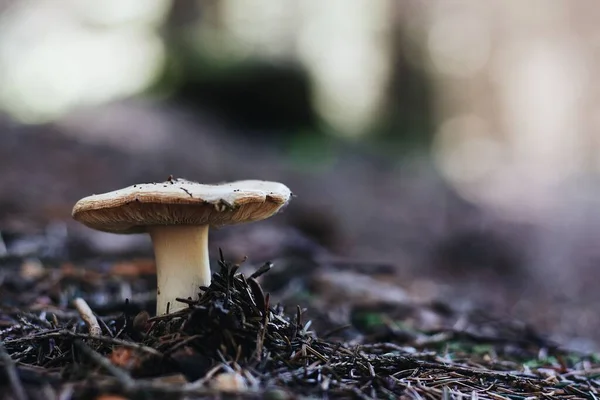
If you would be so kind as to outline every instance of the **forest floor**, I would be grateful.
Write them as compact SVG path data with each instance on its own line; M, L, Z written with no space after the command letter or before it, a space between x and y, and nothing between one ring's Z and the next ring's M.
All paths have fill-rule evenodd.
M226 261L223 255L215 264L213 282L196 301L182 299L188 306L184 310L161 317L150 316L154 306L155 272L151 259L67 261L6 255L0 258L0 396L9 399L154 399L237 398L276 399L312 398L491 399L596 399L600 397L600 358L594 354L582 354L563 349L521 322L500 320L480 309L462 313L445 304L402 299L403 291L386 295L388 300L368 300L366 288L357 299L330 299L337 283L369 286L348 271L296 257L281 261L288 266L280 270L271 263L251 268ZM296 279L290 264L313 271ZM394 291L375 279L369 282L374 290Z
M350 153L339 157L333 169L311 171L306 165L285 167L285 158L247 138L230 136L182 117L168 118L153 109L133 109L129 119L98 117L66 130L65 126L24 129L0 120L0 168L3 172L0 190L0 399L139 399L248 398L555 399L599 399L600 357L587 351L600 342L597 281L596 220L582 212L582 229L553 215L556 237L537 236L535 227L504 225L460 198L444 184L430 165L384 163ZM183 311L154 319L156 280L150 245L141 235L106 237L69 220L73 203L84 195L166 177L165 171L207 183L246 177L248 165L253 165L253 176L287 183L299 196L273 226L268 222L211 233L211 255L222 247L225 258L213 261L214 283ZM154 124L170 134L151 142L146 133ZM539 270L527 270L531 250L540 255ZM102 121L122 121L102 135Z

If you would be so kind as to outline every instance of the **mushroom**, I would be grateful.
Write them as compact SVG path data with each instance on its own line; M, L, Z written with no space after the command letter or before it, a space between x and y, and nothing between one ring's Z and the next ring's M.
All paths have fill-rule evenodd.
M219 226L263 220L271 216L287 203L291 195L290 189L281 183L255 180L248 180L229 183L210 185L170 177L168 181L160 183L137 184L120 190L86 197L76 202L72 214L74 219L93 229L106 232L127 234L148 232L152 240L157 267L157 315L185 308L184 304L175 302L175 297L196 298L200 286L209 286L211 281L208 246L209 226Z

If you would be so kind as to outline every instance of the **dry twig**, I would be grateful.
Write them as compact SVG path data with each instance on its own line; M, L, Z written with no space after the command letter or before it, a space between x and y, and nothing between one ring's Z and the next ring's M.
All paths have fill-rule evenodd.
M0 341L0 360L4 366L8 378L14 395L17 400L27 400L28 398L18 375L16 367L14 362L11 357L7 352L2 341Z
M100 325L96 317L91 309L85 300L81 298L77 298L73 300L73 304L77 310L79 314L85 323L91 336L100 336L102 332Z

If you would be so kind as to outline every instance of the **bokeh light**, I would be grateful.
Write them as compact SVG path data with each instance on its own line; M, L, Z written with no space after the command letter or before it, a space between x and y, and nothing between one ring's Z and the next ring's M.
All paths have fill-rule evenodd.
M0 107L21 121L37 123L51 120L77 107L99 104L134 95L149 86L160 70L165 56L162 42L155 30L155 25L163 18L167 1L147 1L144 7L138 7L131 1L103 3L102 10L98 10L97 3L93 1L74 2L24 1L16 3L0 16Z

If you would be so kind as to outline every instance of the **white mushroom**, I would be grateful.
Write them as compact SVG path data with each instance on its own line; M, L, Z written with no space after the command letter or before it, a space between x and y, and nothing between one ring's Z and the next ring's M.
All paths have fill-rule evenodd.
M210 285L211 277L208 248L208 235L209 227L257 221L270 217L289 201L292 192L284 185L276 182L250 180L212 185L202 184L181 179L170 179L166 182L135 185L115 191L83 198L76 203L73 210L73 218L91 228L101 231L126 234L147 232L151 236L156 260L157 274L157 315L182 309L186 306L175 301L176 297L196 299L199 292L199 287Z

